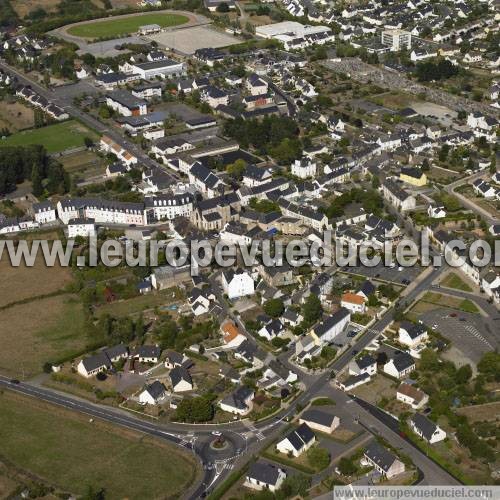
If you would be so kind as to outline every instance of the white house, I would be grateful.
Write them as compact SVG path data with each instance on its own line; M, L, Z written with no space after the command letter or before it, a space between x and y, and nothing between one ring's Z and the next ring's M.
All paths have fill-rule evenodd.
M417 413L411 417L409 421L410 428L419 436L426 441L431 444L439 442L446 438L446 432L443 430L436 424L425 416L419 413Z
M69 220L67 227L68 234L68 238L84 237L84 238L96 236L95 220L91 218L76 218Z
M366 299L360 295L355 294L351 293L344 293L341 297L341 306L349 310L354 313L364 313L366 310Z
M261 329L259 329L258 334L263 337L270 341L280 335L285 329L284 325L279 319L275 318L268 322L267 324L263 325Z
M337 311L326 319L321 321L311 330L310 335L313 339L316 345L322 345L330 342L343 331L350 321L351 316L350 311L342 307Z
M161 348L156 345L141 345L136 348L132 355L132 358L137 359L141 363L158 363L161 353Z
M252 402L255 395L253 390L245 386L240 386L234 391L219 402L219 405L222 410L227 412L243 416L247 414L252 410L253 406Z
M306 423L302 423L297 429L291 432L282 440L277 443L276 447L279 452L286 454L291 454L295 457L299 456L313 445L316 440L315 435Z
M397 400L409 405L414 409L420 409L424 407L429 400L429 396L425 393L412 385L406 383L402 383L397 390L396 396Z
M397 459L397 457L391 452L374 440L367 447L364 454L364 458L368 464L372 465L381 475L386 477L389 479L405 471L405 467L404 463Z
M387 362L384 366L384 372L396 378L400 379L405 377L415 369L415 362L413 358L408 354L404 352L397 352L394 357Z
M472 183L473 189L478 196L482 196L488 199L493 199L497 197L497 190L490 184L481 179L478 179Z
M221 278L224 291L227 295L229 299L234 299L245 296L254 294L254 281L250 275L245 271L241 269L237 269L236 271L230 269L222 271L222 278Z
M164 399L166 395L166 390L164 385L160 381L156 381L151 384L147 385L143 391L139 395L139 403L145 405L147 404L152 405L156 405Z
M317 167L316 163L307 158L304 157L299 160L295 160L291 167L291 171L292 175L296 176L303 179L310 177L315 177L317 173Z
M89 378L100 373L112 368L112 364L122 359L125 359L128 355L128 351L127 347L121 344L119 344L113 347L105 349L96 354L83 359L78 364L77 369L78 373L86 378Z
M481 286L485 293L489 297L493 298L496 303L496 298L498 295L498 291L500 288L500 274L496 270L492 268L483 275L481 281Z
M422 324L416 324L406 321L402 321L399 328L398 333L399 337L398 339L400 343L408 346L413 347L427 340L428 336L427 328Z
M226 348L234 348L239 346L246 340L246 336L242 334L237 326L230 320L227 320L222 323L221 328L224 344Z
M307 410L300 416L299 421L300 424L305 424L311 428L328 434L332 433L340 424L340 420L339 417L321 409L311 408Z
M54 222L57 220L57 215L55 207L51 202L47 201L42 202L33 204L32 209L34 216L35 221L41 225Z
M178 366L170 371L169 376L171 381L173 393L183 392L190 391L194 388L192 379L189 373L183 366Z
M443 206L429 205L427 212L429 217L434 218L441 218L446 217L446 212Z
M351 361L349 364L349 374L354 375L367 374L371 376L377 374L377 363L375 359L371 356L367 354Z
M253 73L247 78L245 86L252 96L261 95L268 93L268 83L257 74Z
M286 477L286 473L277 466L266 462L257 461L251 465L248 471L243 484L245 487L256 490L268 490L273 493L280 489Z

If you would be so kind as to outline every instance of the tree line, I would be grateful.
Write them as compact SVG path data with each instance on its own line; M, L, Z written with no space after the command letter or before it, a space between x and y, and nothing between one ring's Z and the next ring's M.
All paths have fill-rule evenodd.
M70 184L70 179L68 174L60 163L50 158L47 153L44 147L40 145L31 145L29 146L4 147L1 150L0 161L0 195L4 195L15 190L17 185L27 180L31 180L33 185L33 195L39 196L45 193L50 194L63 194L69 190Z

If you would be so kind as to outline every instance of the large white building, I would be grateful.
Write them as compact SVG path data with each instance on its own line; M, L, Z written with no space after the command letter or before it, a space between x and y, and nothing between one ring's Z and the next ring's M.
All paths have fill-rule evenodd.
M254 294L254 280L248 273L240 269L235 270L229 269L222 272L222 282L223 288L229 299L234 299L245 296Z
M107 95L106 96L106 105L118 113L123 116L138 116L147 114L147 102L143 99L139 98L124 90L116 90Z
M390 47L390 50L396 52L402 50L410 50L411 46L411 34L410 32L398 29L390 29L382 31L381 36L381 43L386 46Z
M292 21L285 21L256 27L256 35L268 39L275 39L281 41L287 50L292 49L301 49L311 45L322 44L334 40L334 35L331 29L327 26L315 25L304 25L298 22Z
M83 238L95 236L96 234L95 222L94 219L88 218L78 218L69 220L67 228L68 234L68 238L85 237Z
M33 204L32 209L35 221L40 224L45 224L57 221L57 215L55 207L51 202L47 201L42 202Z
M60 200L57 204L57 211L59 218L64 224L68 224L71 219L88 218L92 219L97 223L108 223L129 225L131 224L142 225L146 225L146 220L143 203L134 203L85 198L71 198Z
M291 167L291 171L292 175L296 176L302 179L310 177L315 177L317 173L317 166L315 162L313 162L306 158L303 158L299 160L295 160Z
M172 195L164 195L145 198L146 222L151 218L158 220L166 219L171 220L177 217L189 217L193 209L193 200L192 195L188 193Z
M149 80L158 77L164 78L171 77L178 77L182 76L187 72L184 63L175 61L171 59L166 58L158 61L152 61L140 63L127 62L120 66L118 69L126 74L134 74L145 80Z

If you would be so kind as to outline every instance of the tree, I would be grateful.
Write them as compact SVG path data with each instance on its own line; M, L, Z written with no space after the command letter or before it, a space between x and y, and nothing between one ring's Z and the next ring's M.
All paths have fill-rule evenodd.
M490 164L489 171L491 174L495 174L496 172L496 156L494 153L491 158L491 162Z
M213 407L210 401L204 397L196 397L192 398L185 398L180 402L176 411L176 419L183 422L205 422L211 420L213 416Z
M38 165L34 165L33 167L31 176L32 188L33 195L37 197L41 196L43 193L44 188L43 190L42 178L40 174L40 170Z
M229 8L228 4L224 2L222 2L216 7L216 11L220 13L228 13L230 9Z
M315 470L320 471L324 469L329 466L330 460L330 455L326 449L317 446L310 448L307 452L307 458L308 462Z
M236 179L241 179L242 176L247 166L247 163L242 159L238 159L233 163L228 165L226 169L226 172Z
M323 312L323 310L321 302L317 295L313 294L310 294L302 308L304 319L308 324L312 324L318 320L319 320Z
M380 181L378 177L379 176L373 175L371 181L371 185L373 189L378 189L380 186Z
M449 153L450 147L449 145L445 144L440 148L440 149L438 157L440 162L445 162L447 159Z
M427 348L422 351L420 361L420 368L425 371L436 371L439 367L439 359L435 351L431 349Z
M489 378L495 377L495 380L500 380L500 354L495 352L488 352L483 355L477 366L479 372Z
M455 378L456 382L459 384L465 384L471 379L472 375L472 370L469 364L466 364L459 368L456 373Z
M346 457L342 457L339 462L338 467L341 473L346 476L349 476L355 473L357 470L356 466L351 459Z
M303 474L299 473L288 476L283 483L282 487L280 488L280 492L284 494L288 498L292 498L298 496L305 497L310 487L311 483L311 479Z
M263 310L264 308L265 313L274 318L280 317L284 310L284 304L282 300L278 298L274 299L271 299L267 301L264 305Z

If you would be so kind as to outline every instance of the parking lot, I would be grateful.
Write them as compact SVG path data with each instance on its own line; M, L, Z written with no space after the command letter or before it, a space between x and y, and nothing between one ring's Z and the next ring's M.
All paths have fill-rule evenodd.
M215 28L208 26L197 26L193 27L178 29L164 32L146 37L149 39L156 42L162 47L172 49L180 53L190 55L194 53L197 49L204 48L214 48L223 47L236 44L241 43L241 40L229 34L217 31Z
M418 318L423 321L425 325L431 328L436 325L435 329L452 342L455 348L462 352L466 358L470 359L473 363L477 363L485 353L494 350L495 348L487 337L489 337L487 330L487 322L481 315L455 311L451 309L443 308L438 308L421 314Z
M359 275L367 277L367 278L376 279L401 285L407 285L414 281L423 270L420 266L404 267L400 267L396 265L393 267L387 267L381 262L380 264L374 267L368 267L361 265L343 267L341 271L346 273Z

